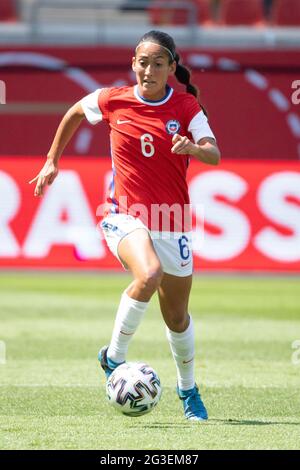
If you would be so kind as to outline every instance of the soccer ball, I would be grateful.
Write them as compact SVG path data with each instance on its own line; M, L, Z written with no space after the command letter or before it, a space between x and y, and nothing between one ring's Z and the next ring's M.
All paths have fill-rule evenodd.
M136 363L135 362L122 364L116 368L110 376L107 382L106 389L107 396L110 404L123 414L133 417L138 417L150 412L158 403L160 399L162 391L160 380L156 372L148 365L144 363Z

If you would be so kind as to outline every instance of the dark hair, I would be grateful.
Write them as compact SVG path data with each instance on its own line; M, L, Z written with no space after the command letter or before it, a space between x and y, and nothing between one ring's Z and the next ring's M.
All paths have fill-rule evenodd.
M176 51L176 46L174 41L172 37L166 33L159 31L153 30L143 35L143 36L140 40L137 47L142 43L149 41L154 42L168 50L169 54L169 61L170 65L174 60L176 63L176 68L175 75L178 81L182 84L186 86L186 91L194 96L199 100L200 92L197 86L196 86L190 82L191 74L188 68L178 62L181 60L179 55ZM205 108L201 105L202 108L205 115L207 115Z

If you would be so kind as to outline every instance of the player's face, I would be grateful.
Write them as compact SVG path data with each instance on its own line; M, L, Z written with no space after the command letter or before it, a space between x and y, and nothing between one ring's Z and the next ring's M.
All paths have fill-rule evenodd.
M174 60L170 65L170 57L167 51L163 49L160 45L144 42L137 48L136 55L132 61L132 67L135 72L140 95L146 99L157 100L162 99L166 93L166 85L169 76L174 74L176 69L176 63Z

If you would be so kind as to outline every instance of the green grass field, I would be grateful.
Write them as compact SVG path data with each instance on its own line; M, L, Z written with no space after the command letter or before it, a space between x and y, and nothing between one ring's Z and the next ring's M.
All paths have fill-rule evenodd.
M6 343L6 363L0 366L0 449L200 449L298 449L300 444L300 365L292 363L292 342L300 338L300 284L298 278L210 277L195 277L191 299L190 310L193 315L197 338L197 364L196 377L211 419L205 424L187 422L183 417L181 406L175 392L176 376L156 298L152 301L146 316L131 344L128 359L147 361L159 372L163 386L162 400L153 412L140 418L130 418L119 414L107 404L105 396L105 381L97 362L97 349L109 341L115 314L121 292L129 282L129 277L113 275L10 274L0 273L0 340Z

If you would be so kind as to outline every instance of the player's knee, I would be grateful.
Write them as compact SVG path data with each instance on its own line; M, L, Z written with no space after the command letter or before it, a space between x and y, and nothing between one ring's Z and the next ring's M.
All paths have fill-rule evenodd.
M162 280L163 274L162 268L161 267L159 263L158 265L147 268L143 273L140 279L140 283L142 287L143 290L148 292L152 294L153 293L157 290Z
M168 323L168 325L167 325L170 330L174 332L181 333L185 331L188 327L188 319L186 316L178 315L171 315L173 316L169 316Z

